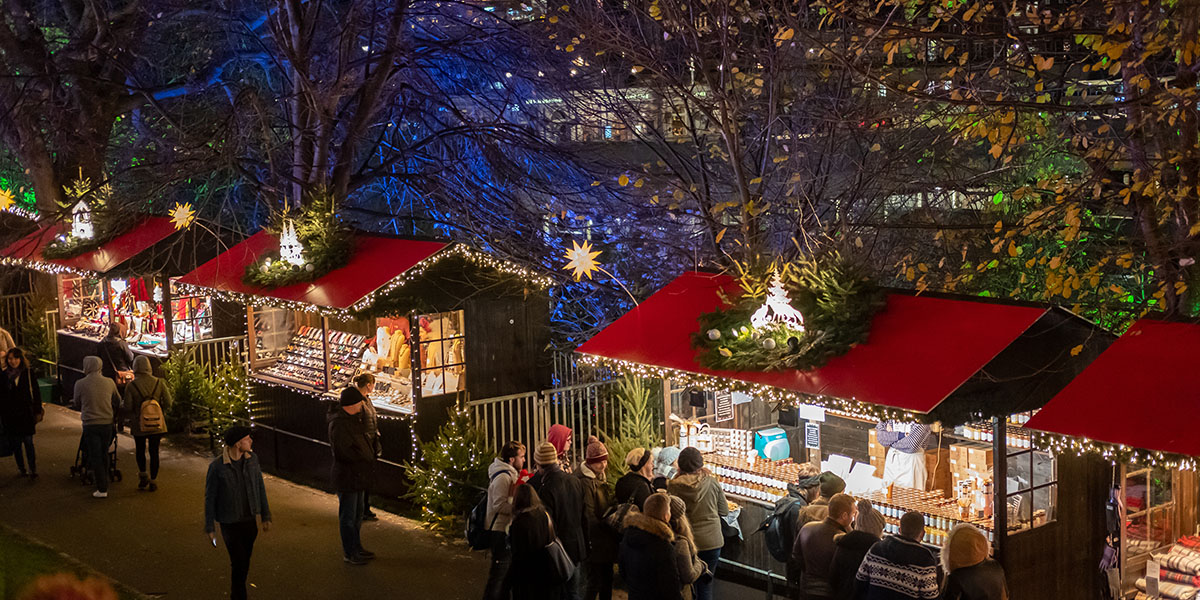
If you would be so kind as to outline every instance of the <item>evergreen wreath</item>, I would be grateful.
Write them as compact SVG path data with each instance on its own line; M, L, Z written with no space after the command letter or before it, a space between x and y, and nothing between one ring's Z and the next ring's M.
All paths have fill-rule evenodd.
M69 215L78 202L86 202L91 216L93 235L89 238L78 238L68 235L58 236L43 248L42 257L49 259L67 259L95 249L107 243L130 228L137 220L121 216L111 202L112 194L111 186L107 184L94 189L89 179L81 178L64 188L65 199L59 202L60 213Z
M341 222L338 214L339 203L330 195L322 190L313 194L295 217L286 209L274 215L268 230L277 236L281 234L287 221L292 218L297 236L304 247L306 265L300 266L281 260L279 251L273 251L247 266L243 278L244 283L269 288L273 288L316 279L335 269L345 266L353 252L353 241L350 228Z
M700 350L699 363L707 368L730 371L771 371L788 369L809 370L823 366L832 358L844 354L857 344L866 341L874 315L884 306L885 293L874 282L865 266L832 250L818 257L809 257L780 265L774 262L750 268L737 265L741 296L722 295L723 308L700 316L700 330L692 335L692 346ZM751 326L751 316L762 305L773 273L779 273L792 304L804 316L804 331L798 331L782 323L772 323L760 328Z

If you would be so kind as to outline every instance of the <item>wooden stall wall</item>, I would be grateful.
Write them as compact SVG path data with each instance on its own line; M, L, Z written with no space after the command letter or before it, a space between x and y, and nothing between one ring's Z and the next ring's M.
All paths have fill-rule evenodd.
M1083 457L1058 456L1058 503L1056 520L1041 527L1009 536L1004 540L1001 561L1005 568L1011 597L1015 600L1094 600L1101 597L1101 575L1099 568L1106 531L1105 504L1112 479L1112 466L1091 455Z
M541 390L549 387L552 367L552 357L547 348L549 343L549 301L543 292L526 297L472 298L465 303L466 357L466 387L472 399L479 399Z

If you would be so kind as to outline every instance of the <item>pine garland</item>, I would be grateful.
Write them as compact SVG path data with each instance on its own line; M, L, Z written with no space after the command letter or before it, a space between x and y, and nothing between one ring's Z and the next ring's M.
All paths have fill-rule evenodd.
M338 216L339 204L332 196L322 190L312 195L309 202L302 207L298 216L293 218L297 236L304 246L306 263L303 267L280 260L279 251L270 252L257 261L247 266L243 278L245 283L262 287L272 288L314 280L346 264L353 253L353 241L350 228L343 224ZM268 230L277 235L282 232L285 222L293 217L286 210L275 215Z
M723 296L724 309L701 315L699 331L692 335L692 346L700 350L699 363L708 368L729 371L771 371L788 369L809 370L823 366L832 358L843 354L866 339L874 316L884 304L884 292L874 283L865 267L834 250L819 257L810 257L781 265L771 264L754 269L740 268L741 297ZM771 273L780 272L793 306L805 317L804 332L798 332L783 324L773 323L761 328L753 328L749 319L762 303Z
M478 500L482 489L486 488L488 467L493 453L483 432L471 422L470 416L463 410L452 415L451 420L441 427L435 440L419 445L425 464L405 464L405 471L412 485L405 497L417 502L421 509L421 518L432 527L445 531L454 531Z

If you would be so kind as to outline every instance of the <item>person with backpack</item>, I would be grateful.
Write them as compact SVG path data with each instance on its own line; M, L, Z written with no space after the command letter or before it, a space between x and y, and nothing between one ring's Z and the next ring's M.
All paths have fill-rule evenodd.
M33 439L36 432L36 425L44 415L40 394L35 393L34 377L22 348L13 348L6 354L2 373L0 373L0 424L11 448L20 476L34 479L38 478L35 449ZM28 472L25 468L28 461Z
M590 436L586 445L584 461L575 473L583 488L586 514L585 521L590 546L584 566L584 600L611 600L619 539L616 532L605 521L604 517L614 504L605 479L608 463L607 447L595 436Z
M513 517L513 505L516 488L519 482L519 471L523 469L526 458L526 447L521 442L513 440L505 443L500 452L488 469L489 482L485 499L486 506L484 527L488 535L488 541L491 552L491 563L484 593L484 600L502 600L509 596L510 587L506 581L511 562L511 554L507 544L506 534Z
M123 407L135 444L135 456L139 472L138 490L157 491L157 478L160 462L160 441L167 431L165 415L172 402L171 394L164 380L153 375L150 361L145 355L138 355L133 362L134 379L125 387ZM147 470L147 449L149 456L149 470Z
M577 600L581 595L583 563L589 546L585 524L586 513L583 487L578 479L562 469L556 448L550 442L541 442L534 453L538 471L529 481L529 485L537 491L553 524L553 528L565 551L575 566L574 573L566 583L567 598Z
M121 399L114 381L102 375L102 360L96 356L86 356L82 362L84 377L76 382L73 397L80 410L82 425L82 445L86 454L87 466L94 473L95 489L93 496L97 498L106 498L109 484L109 448L112 442L115 426L115 416L120 409Z
M216 525L220 524L220 533L229 555L231 567L231 600L245 600L247 596L246 584L252 551L258 534L260 521L263 533L270 530L272 518L258 456L252 452L252 430L248 427L236 425L227 429L221 437L225 447L222 453L211 462L206 473L204 503L205 532L212 546L216 548Z
M799 464L799 481L787 485L788 494L776 501L774 509L758 530L765 531L765 540L768 551L775 560L789 565L792 548L798 528L797 524L801 510L806 507L816 494L819 484L819 468L811 463ZM794 578L789 574L789 580Z

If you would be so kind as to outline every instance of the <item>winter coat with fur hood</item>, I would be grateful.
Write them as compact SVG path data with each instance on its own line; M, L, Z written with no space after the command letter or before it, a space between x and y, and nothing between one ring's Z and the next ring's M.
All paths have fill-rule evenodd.
M629 514L625 521L625 528L619 550L619 565L621 575L627 586L629 600L682 600L682 586L677 569L673 532L667 523L656 518L638 512Z

